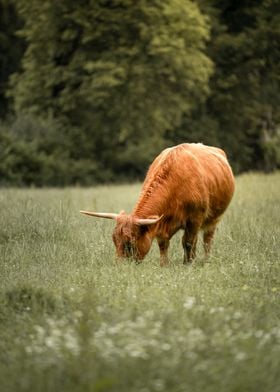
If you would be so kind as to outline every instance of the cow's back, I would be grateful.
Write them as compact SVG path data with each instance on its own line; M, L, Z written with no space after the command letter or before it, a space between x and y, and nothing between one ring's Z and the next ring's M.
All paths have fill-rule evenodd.
M185 143L165 150L157 157L151 165L144 182L140 198L135 208L135 214L142 214L144 216L150 213L161 215L169 215L180 220L185 219L184 215L201 213L204 217L204 225L208 225L222 214L227 207L232 197L234 190L234 180L232 172L227 160L225 153L219 148L206 146L202 144L189 144Z
M206 218L204 224L206 225L219 218L228 206L232 198L234 191L234 179L232 171L227 159L225 152L219 148L207 146L200 144L181 144L178 149L179 156L182 156L181 164L185 163L184 171L178 166L178 171L179 177L184 176L187 180L183 183L188 189L191 195L193 191L194 198L193 201L201 204L207 211ZM198 191L199 195L195 192Z

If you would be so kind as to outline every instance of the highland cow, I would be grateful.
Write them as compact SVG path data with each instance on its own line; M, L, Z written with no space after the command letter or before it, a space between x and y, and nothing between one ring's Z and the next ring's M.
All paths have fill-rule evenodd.
M199 231L203 231L204 253L209 254L210 249L216 227L232 198L234 191L234 177L230 166L223 150L201 144L184 144L165 149L152 163L145 179L139 199L131 214L127 214L123 211L118 214L114 213L101 213L85 211L80 211L81 213L92 216L112 219L116 220L116 226L113 233L113 239L118 257L131 257L138 261L142 260L150 249L153 239L156 238L159 246L160 254L160 266L166 265L168 261L167 253L171 237L180 229L184 231L182 242L184 253L184 263L191 262L195 257L196 247Z

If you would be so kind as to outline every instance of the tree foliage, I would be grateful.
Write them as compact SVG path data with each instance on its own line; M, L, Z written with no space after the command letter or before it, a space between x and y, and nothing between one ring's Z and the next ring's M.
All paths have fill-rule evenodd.
M279 2L275 0L245 0L238 2L231 0L150 0L80 0L76 2L68 0L55 1L51 0L0 0L0 5L5 12L0 16L3 26L0 35L0 46L6 50L0 60L4 82L0 87L0 100L16 117L0 128L6 142L14 145L12 162L16 162L23 149L29 151L22 160L34 156L34 167L41 168L37 176L30 173L30 181L23 178L22 183L33 183L39 185L49 184L86 183L134 178L143 175L150 161L165 146L182 142L204 142L225 148L236 171L259 169L268 171L280 167L279 84L280 44ZM21 127L25 130L18 140L15 130ZM33 135L32 142L28 134L28 121ZM55 161L61 174L55 176ZM42 123L45 136L41 135ZM14 168L15 173L24 170ZM8 77L11 85L7 90Z
M218 120L217 134L220 141L229 153L235 165L236 170L261 169L271 169L277 167L280 163L276 158L268 164L266 154L272 141L275 146L280 143L279 125L280 121L279 111L280 95L280 45L280 29L279 16L280 6L278 0L263 0L259 2L248 0L238 3L232 0L224 2L218 0L213 2L216 7L212 17L212 24L215 28L209 48L210 55L216 65L216 70L211 82L211 95L207 103L207 109L211 116Z
M8 113L9 105L9 101L6 95L10 75L19 70L21 58L24 50L24 42L15 34L22 25L22 22L19 17L14 4L8 0L0 0L0 118L4 118Z
M22 112L30 112L43 116L47 113L63 119L70 127L77 126L91 138L92 149L90 153L105 162L113 147L116 153L115 165L120 164L120 169L134 158L141 161L141 148L149 146L151 139L162 145L164 132L179 125L183 114L191 110L206 97L209 91L208 80L212 70L212 62L204 53L205 43L209 36L209 27L206 20L195 3L188 1L169 0L164 2L157 0L150 2L125 0L103 1L80 1L76 3L65 0L59 2L52 0L45 1L43 6L41 0L19 1L19 13L27 21L22 33L29 44L22 61L23 71L14 76L12 82L16 110ZM156 148L149 148L153 156Z

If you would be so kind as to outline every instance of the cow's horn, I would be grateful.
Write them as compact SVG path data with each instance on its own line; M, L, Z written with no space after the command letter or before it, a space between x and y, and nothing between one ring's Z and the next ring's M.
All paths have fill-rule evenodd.
M162 219L163 215L159 216L161 217L156 216L158 217L150 218L138 218L136 219L136 223L139 225L149 225L157 223L158 221Z
M86 211L81 210L80 213L91 216L104 218L111 219L115 219L117 218L119 214L113 213L101 213Z

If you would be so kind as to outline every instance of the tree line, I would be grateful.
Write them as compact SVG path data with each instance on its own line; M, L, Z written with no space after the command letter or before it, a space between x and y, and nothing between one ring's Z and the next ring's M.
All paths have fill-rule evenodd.
M90 185L94 183L130 180L143 177L151 160L165 147L183 142L199 142L220 146L225 149L236 173L251 170L271 171L280 167L280 88L280 4L278 0L182 0L59 0L0 0L0 185L60 186L74 184Z

